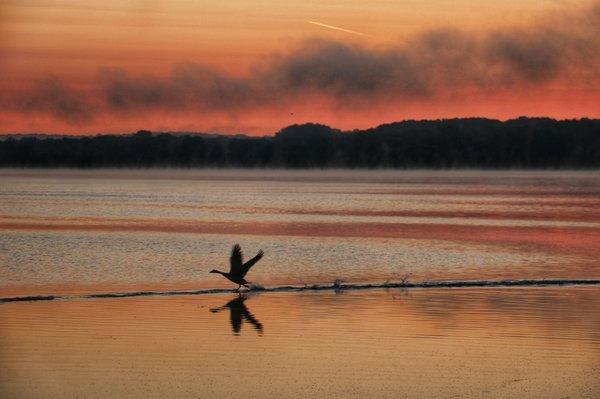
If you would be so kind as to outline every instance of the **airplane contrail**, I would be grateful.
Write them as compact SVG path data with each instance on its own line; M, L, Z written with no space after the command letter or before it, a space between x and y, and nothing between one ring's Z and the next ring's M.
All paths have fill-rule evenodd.
M343 32L364 36L370 36L370 35L363 33L334 26L321 23L314 21L308 20L305 22L315 25L335 30L343 31Z

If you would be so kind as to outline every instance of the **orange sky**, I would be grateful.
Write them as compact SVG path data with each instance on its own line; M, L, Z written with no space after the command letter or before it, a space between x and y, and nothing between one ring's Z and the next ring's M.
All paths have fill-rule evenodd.
M372 126L393 120L469 116L484 116L504 119L524 115L543 115L559 118L600 117L598 63L599 3L586 0L492 1L351 1L347 0L309 1L131 1L9 0L0 2L0 132L97 133L134 131L140 129L209 131L231 133L269 134L290 123L320 122L344 129ZM339 27L348 31L327 28L307 21ZM441 29L454 28L459 34Z

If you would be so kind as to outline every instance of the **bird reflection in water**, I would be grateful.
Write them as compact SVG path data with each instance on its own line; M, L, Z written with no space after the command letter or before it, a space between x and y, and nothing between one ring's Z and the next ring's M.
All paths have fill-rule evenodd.
M229 309L230 313L230 320L232 331L234 335L239 335L240 333L242 322L244 320L250 323L258 333L258 334L262 336L263 330L263 326L252 314L244 303L248 298L244 295L238 293L238 296L220 307L209 309L213 313L217 313L225 309Z

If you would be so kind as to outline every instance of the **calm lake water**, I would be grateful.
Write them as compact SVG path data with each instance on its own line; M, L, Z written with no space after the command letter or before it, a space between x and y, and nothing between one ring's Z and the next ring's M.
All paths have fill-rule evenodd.
M599 398L600 388L600 290L594 287L524 288L373 290L253 294L241 300L233 294L16 303L0 304L0 390L5 398L263 398L267 397L382 398Z
M328 284L338 278L349 284L395 282L408 275L409 281L528 279L600 279L600 172L252 171L64 171L0 170L0 297L35 295L83 295L96 293L234 287L220 276L207 273L214 268L227 270L231 245L239 242L248 258L262 248L266 254L247 277L262 286ZM231 294L105 299L70 299L46 302L0 302L0 398L266 397L467 397L600 398L600 286L355 290L253 293L243 297Z
M529 278L600 278L600 172L368 172L342 171L320 172L250 171L14 171L0 170L0 290L6 295L20 295L146 289L181 289L232 286L220 276L208 273L212 268L227 269L231 246L238 241L249 258L262 248L267 254L249 276L249 280L265 285L329 283L336 279L357 283L393 281L409 273L411 280Z

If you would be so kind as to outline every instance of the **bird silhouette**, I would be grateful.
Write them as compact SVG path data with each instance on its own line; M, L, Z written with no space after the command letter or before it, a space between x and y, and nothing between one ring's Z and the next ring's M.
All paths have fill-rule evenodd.
M263 330L263 325L253 316L244 303L248 298L239 293L238 296L219 308L212 308L209 310L213 313L217 313L225 309L229 309L230 313L230 324L234 335L239 335L243 320L244 320L252 324L255 330L262 336Z
M212 273L217 273L222 275L229 280L238 285L237 291L239 291L242 285L248 288L249 282L245 280L245 276L253 265L259 261L264 255L263 251L260 249L256 256L244 263L243 262L243 254L239 245L234 244L230 258L230 271L227 273L214 269L209 272Z

